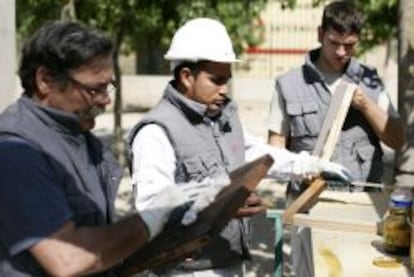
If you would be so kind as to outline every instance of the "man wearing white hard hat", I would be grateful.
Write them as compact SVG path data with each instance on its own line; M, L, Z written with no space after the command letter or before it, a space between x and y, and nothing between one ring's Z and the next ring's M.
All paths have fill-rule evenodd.
M166 187L173 186L180 188L196 201L208 194L215 194L219 189L228 184L228 173L246 162L266 153L271 154L276 161L268 173L276 179L301 178L324 171L329 171L347 179L347 171L339 165L319 160L315 157L302 154L295 154L283 149L274 148L266 144L260 139L252 137L242 127L237 111L236 105L228 96L228 82L232 76L231 64L238 61L234 52L232 43L224 25L216 20L205 18L197 18L187 22L176 31L165 58L170 61L174 77L167 85L161 100L133 129L129 137L130 157L135 195L135 206L140 211L151 209L156 195ZM154 274L162 276L244 276L244 261L249 259L250 224L248 218L264 210L260 205L260 198L252 194L246 201L247 209L240 210L216 239L202 250L175 265L155 270ZM203 190L186 189L190 183L198 182Z

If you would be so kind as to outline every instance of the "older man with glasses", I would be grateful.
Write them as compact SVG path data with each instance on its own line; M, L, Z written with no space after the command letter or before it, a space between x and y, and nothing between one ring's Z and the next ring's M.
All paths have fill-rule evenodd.
M186 200L178 190L169 187L161 193L151 210L125 218L113 223L115 198L121 175L121 171L112 155L90 131L94 126L96 117L111 102L110 93L114 91L112 58L113 48L111 41L101 32L72 22L55 21L41 27L25 45L23 49L19 73L24 91L23 95L0 116L0 163L2 167L0 178L0 276L78 276L94 273L98 276L114 276L113 267L160 232L172 209L181 204Z

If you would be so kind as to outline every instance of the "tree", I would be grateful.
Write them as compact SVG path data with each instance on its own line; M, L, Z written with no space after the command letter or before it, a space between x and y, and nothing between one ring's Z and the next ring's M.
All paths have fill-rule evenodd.
M407 142L401 150L397 152L395 182L395 186L409 186L414 187L414 68L414 27L414 2L411 0L400 0L399 5L399 110L406 125L407 130L406 134ZM414 269L414 250L411 246L410 253L410 267ZM411 240L414 240L414 234L412 231ZM410 220L414 219L413 215Z
M414 2L411 0L400 0L399 13L399 110L404 121L407 127L407 143L402 150L397 153L396 166L396 185L414 185L414 27Z
M249 46L253 46L261 42L256 30L264 27L255 25L255 20L268 0L258 0L254 1L246 0L165 0L152 1L148 0L110 0L96 1L64 0L60 1L48 0L17 0L17 27L21 38L25 37L47 20L58 19L63 17L84 22L89 25L105 30L113 36L116 48L114 56L115 76L118 87L115 98L114 111L114 151L123 165L124 147L122 136L122 116L121 69L118 62L119 54L123 51L131 51L144 45L148 49L165 49L174 32L185 20L199 16L206 16L220 18L228 28L238 54Z

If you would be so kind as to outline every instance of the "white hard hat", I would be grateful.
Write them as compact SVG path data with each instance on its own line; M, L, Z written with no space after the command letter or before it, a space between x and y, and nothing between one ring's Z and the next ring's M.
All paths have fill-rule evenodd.
M202 60L214 61L216 62L231 63L239 61L234 52L231 40L224 25L218 21L208 18L196 18L188 21L177 30L171 42L170 47L164 57L166 59L172 61L172 68L184 61L196 62Z

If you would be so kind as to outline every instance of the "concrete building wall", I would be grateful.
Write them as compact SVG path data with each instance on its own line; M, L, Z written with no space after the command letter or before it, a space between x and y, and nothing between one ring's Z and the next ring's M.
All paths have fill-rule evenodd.
M0 14L1 18L0 23L0 40L2 44L0 55L0 112L15 99L15 72L16 68L15 63L16 52L15 47L16 47L15 34L15 0L2 0L0 3Z

